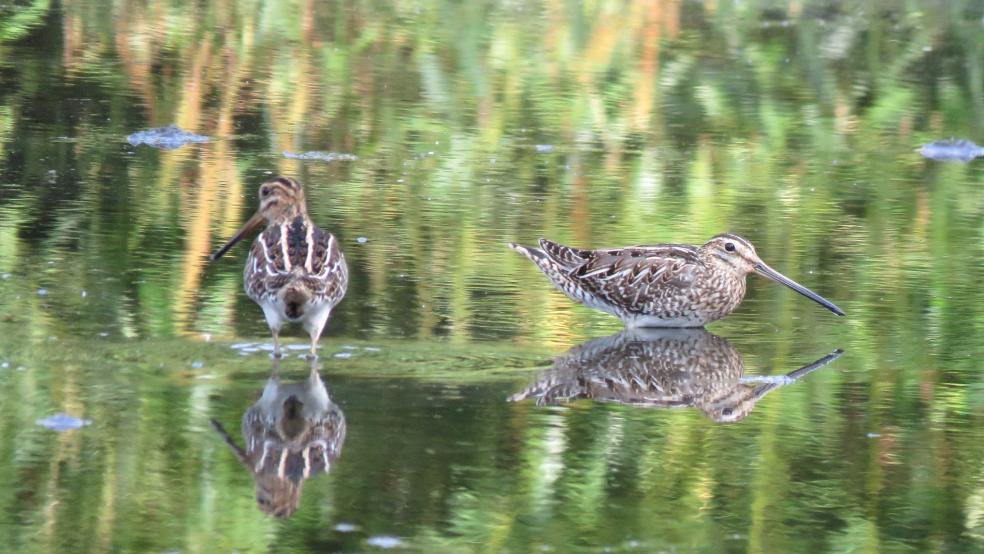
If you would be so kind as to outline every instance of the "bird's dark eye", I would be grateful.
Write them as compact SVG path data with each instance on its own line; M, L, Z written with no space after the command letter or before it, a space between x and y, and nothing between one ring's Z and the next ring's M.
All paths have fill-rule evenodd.
M261 188L260 195L261 193L261 197L268 197L270 193L270 189L265 187Z
M734 243L729 242L725 244L725 250L729 252L733 252L737 249Z

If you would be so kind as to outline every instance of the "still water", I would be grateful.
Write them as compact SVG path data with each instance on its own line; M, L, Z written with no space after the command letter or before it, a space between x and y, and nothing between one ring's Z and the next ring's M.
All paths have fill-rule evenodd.
M978 2L718 2L629 0L620 2L170 2L38 0L0 4L0 543L7 552L419 551L424 552L984 552L984 257L984 161L940 162L919 156L919 145L950 137L984 142L984 7ZM734 314L700 332L624 334L617 318L573 304L507 244L545 237L586 248L662 242L697 243L726 230L744 235L769 264L840 305L843 319L775 283L751 276L748 297ZM262 312L241 291L245 244L213 264L206 257L253 213L259 182L273 174L290 174L305 184L312 218L339 238L351 271L350 287L324 335L316 374L304 358L304 330L287 332L288 357L274 365ZM132 133L171 124L210 140L165 150L126 141ZM271 423L269 404L292 394L304 402L306 417ZM287 452L277 433L302 441L303 452Z

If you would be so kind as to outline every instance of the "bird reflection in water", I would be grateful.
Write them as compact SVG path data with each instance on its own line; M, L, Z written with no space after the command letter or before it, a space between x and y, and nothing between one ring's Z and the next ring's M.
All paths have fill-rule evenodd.
M512 402L535 398L538 405L553 404L578 399L586 399L652 407L696 407L717 423L734 422L744 419L764 396L775 389L792 382L840 357L844 351L839 350L785 375L745 377L742 355L726 340L703 329L633 329L603 338L593 340L573 348L556 359L553 368L549 370L533 385L511 397Z
M238 459L251 474L255 482L257 502L261 510L280 518L290 517L297 510L305 480L321 472L328 472L341 451L346 433L346 421L341 409L331 401L328 391L313 362L308 378L298 383L282 383L279 376L279 360L274 360L273 372L266 382L260 397L242 416L242 432L246 447L241 449L218 421L212 419L211 423Z

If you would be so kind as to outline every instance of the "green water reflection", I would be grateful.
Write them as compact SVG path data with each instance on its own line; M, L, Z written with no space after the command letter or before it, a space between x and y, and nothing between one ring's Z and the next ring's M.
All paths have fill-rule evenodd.
M396 541L410 551L866 551L984 551L984 288L984 162L942 163L921 158L915 147L950 135L984 142L984 7L978 2L710 2L631 0L620 2L118 2L41 0L0 5L0 471L0 544L14 551L365 551ZM791 291L754 276L742 307L708 328L741 356L745 390L841 347L842 358L760 399L740 423L719 426L698 410L663 410L581 400L554 406L509 401L573 348L622 330L616 318L571 303L505 243L533 243L540 235L583 248L665 242L700 243L723 230L741 233L771 266L833 301L849 314L840 319ZM230 346L269 341L262 314L240 289L244 248L211 265L206 257L255 210L255 188L270 173L292 174L305 184L312 218L340 238L352 281L322 340L322 376L346 423L346 439L331 471L306 480L295 515L276 520L257 509L254 480L208 423L235 429L272 372L264 350ZM127 134L171 123L215 140L170 151L130 146ZM86 428L57 434L34 423L59 411L92 420ZM302 382L310 368L293 353L280 367L284 382ZM357 160L285 159L283 152L353 153ZM297 328L287 343L306 342Z

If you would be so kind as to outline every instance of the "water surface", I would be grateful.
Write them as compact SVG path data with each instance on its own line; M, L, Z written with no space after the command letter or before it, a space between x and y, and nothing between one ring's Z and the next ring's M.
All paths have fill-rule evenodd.
M810 1L783 8L767 2L575 2L233 3L37 2L0 6L0 492L0 543L15 551L166 552L410 550L434 552L629 551L984 551L984 306L982 249L984 162L940 163L916 153L918 146L951 137L984 142L984 9L977 1L881 3ZM250 217L260 181L281 172L304 182L313 219L338 237L349 262L352 283L322 339L320 373L347 426L332 467L306 478L293 516L275 519L258 508L252 476L209 424L215 418L240 445L239 423L274 370L263 315L240 288L245 244L211 265L206 256ZM616 319L571 303L506 242L532 243L540 236L586 248L662 242L697 243L726 230L747 236L767 263L840 305L844 319L784 288L752 275L745 303L687 352L699 364L669 372L670 347L611 354L686 400L614 403L608 397L569 394L556 404L518 397L621 328ZM126 142L131 133L172 125L212 140L165 151ZM843 356L749 402L750 392L838 350ZM303 382L311 367L293 349L278 370L284 383ZM51 430L36 422L60 413L91 422L77 429ZM593 360L584 368L596 383L619 382L596 372L612 365ZM304 346L303 330L293 329L286 343ZM718 408L725 397L736 400L728 418Z

